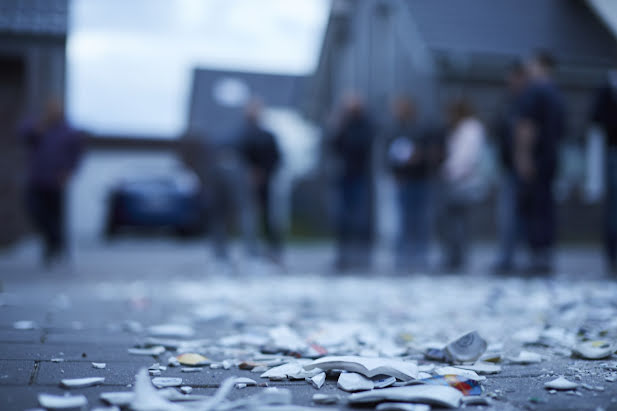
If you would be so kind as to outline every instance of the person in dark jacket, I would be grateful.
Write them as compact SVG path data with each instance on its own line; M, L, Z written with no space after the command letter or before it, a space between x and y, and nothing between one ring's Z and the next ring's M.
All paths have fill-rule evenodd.
M563 137L565 129L564 103L560 92L552 78L555 63L551 55L546 52L539 52L527 63L530 83L522 95L515 135L515 166L520 183L519 200L526 238L530 253L531 261L527 271L532 274L546 274L552 272L552 253L555 241L556 217L553 190L553 184L557 173L559 144Z
M336 268L340 271L352 269L368 269L371 263L372 224L371 209L372 193L371 189L372 167L372 149L375 132L373 124L367 113L363 102L359 97L351 96L345 101L340 123L334 135L332 146L334 153L340 164L340 171L337 187L338 196L337 231L338 253L336 264Z
M386 134L387 163L396 181L397 197L399 209L400 221L399 239L397 245L395 263L397 270L407 272L420 271L428 269L428 256L431 226L431 202L433 167L433 154L435 144L428 127L418 123L416 107L411 99L407 97L400 97L393 103L394 124Z
M509 69L506 75L505 81L507 89L505 97L498 114L494 127L494 134L497 139L498 157L501 167L502 175L497 214L499 235L498 255L493 267L493 271L498 274L510 273L514 268L514 259L517 242L520 241L520 220L517 200L518 196L518 185L514 164L514 134L521 98L527 82L527 76L523 62L515 62Z
M591 113L591 123L600 127L604 134L606 147L605 170L606 192L604 218L605 224L605 251L609 268L612 273L617 273L617 71L609 71L608 81L598 90Z
M44 241L43 262L48 266L66 253L65 210L65 201L67 185L77 166L82 152L82 146L80 136L66 121L62 104L60 100L54 98L49 100L46 106L46 111L38 123L26 126L23 131L23 136L28 158L27 171L26 194L27 208L35 228L41 235Z
M281 235L273 220L271 213L272 208L271 204L272 200L271 192L273 177L281 162L281 154L275 136L260 125L260 117L262 109L261 101L254 100L247 105L245 124L239 139L241 155L249 170L250 188L254 197L260 218L270 250L270 255L275 261L279 261L282 244Z

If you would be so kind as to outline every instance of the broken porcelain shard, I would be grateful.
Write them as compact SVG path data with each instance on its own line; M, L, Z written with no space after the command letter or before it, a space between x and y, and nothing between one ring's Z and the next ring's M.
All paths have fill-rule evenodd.
M98 369L105 369L106 367L106 363L102 363L92 362L91 364L93 368Z
M396 378L392 377L384 377L380 378L374 378L372 379L374 386L374 388L384 388L392 385L396 382Z
M611 356L616 350L616 346L608 341L588 341L579 344L575 346L572 350L573 354L579 357L586 359L594 360L599 359L603 359Z
M38 400L41 407L48 409L82 409L87 406L88 402L84 395L66 396L61 396L43 393L38 395Z
M200 354L196 353L185 353L175 357L179 364L187 366L198 366L207 365L212 362L206 357Z
M445 375L443 376L437 376L421 380L421 382L425 384L450 386L459 390L466 396L476 396L482 394L482 388L480 384L477 380L469 379L459 375Z
M477 331L473 331L464 335L449 343L444 349L445 354L448 359L453 362L470 362L478 360L486 350L488 345L486 341L479 335Z
M522 365L528 364L539 363L542 361L542 357L540 354L528 351L521 351L518 356L514 357L507 357L508 362L515 364L524 364Z
M451 408L455 408L459 406L463 395L459 390L448 386L436 385L411 385L413 386L393 387L351 394L348 398L349 404L364 404L388 401L389 402L416 402Z
M500 373L502 369L501 366L488 362L479 361L473 364L465 364L457 365L457 368L460 368L473 371L481 375L495 374Z
M104 377L89 377L87 378L65 379L61 379L61 386L65 388L80 388L93 386L98 385L103 383L105 379Z
M577 388L579 384L567 380L565 377L561 376L556 379L545 383L544 386L546 389L563 390L572 390Z
M326 372L322 372L310 378L307 377L307 380L314 388L319 389L322 387L325 382L326 376Z
M186 373L194 373L203 371L203 368L197 367L183 367L182 369L181 367L181 372Z
M349 392L356 392L361 391L372 390L374 386L373 382L362 375L356 373L350 372L345 373L341 373L337 382L337 385L341 390Z
M101 393L99 398L104 402L110 405L121 407L125 407L129 405L133 401L135 394L132 392L107 392L105 393Z
M379 404L376 408L377 411L431 411L431 406L424 404L416 404L396 402L390 403L383 403Z
M38 326L36 322L28 320L20 320L22 321L17 321L13 323L13 325L14 329L21 330L32 330L37 328Z
M357 356L327 356L316 360L311 363L304 366L304 370L310 370L314 368L319 368L325 371L334 369L339 370L343 370L358 373L370 378L380 375L391 376L403 381L406 381L418 378L418 367L415 361L405 361L396 359L363 357Z
M336 404L342 401L342 397L337 394L324 394L318 393L313 395L312 400L314 402L317 404L325 405L329 405Z
M471 370L455 367L440 367L435 370L435 373L440 376L449 375L455 375L465 377L465 378L477 381L482 381L486 380L486 377L480 376L475 372Z
M182 385L182 378L168 377L157 377L152 379L152 384L158 388L173 387L177 387Z
M193 388L189 386L181 386L180 389L183 394L190 394L193 390Z
M156 356L160 355L164 353L166 349L162 346L153 346L155 347L143 348L130 348L128 349L128 353L134 355L141 355Z
M272 380L282 380L287 378L290 376L297 376L305 370L300 362L292 362L275 367L274 367L260 375L261 378L268 378ZM305 377L299 378L304 379Z
M146 368L142 368L136 376L135 383L134 396L130 404L130 409L136 411L159 411L163 410L168 411L179 411L184 410L184 408L172 403L163 397L153 386L148 376Z
M235 377L234 379L234 383L236 386L237 387L238 385L251 386L256 386L257 384L258 383L254 380L249 378L243 377Z

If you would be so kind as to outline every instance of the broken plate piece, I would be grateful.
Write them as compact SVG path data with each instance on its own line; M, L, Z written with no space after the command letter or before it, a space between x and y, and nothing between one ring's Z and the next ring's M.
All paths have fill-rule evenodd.
M357 373L348 372L346 373L341 373L338 379L337 385L341 390L349 392L356 392L361 391L372 390L374 386L373 382L365 377Z
M442 376L438 376L420 380L420 382L427 384L436 385L440 385L449 386L457 389L462 392L466 396L476 396L482 394L482 388L477 380L467 379L463 376L455 375L446 375Z
M48 409L71 409L75 408L80 409L86 407L88 403L87 399L84 395L68 396L62 396L47 394L38 394L38 400L41 407Z
M203 371L203 368L197 367L183 367L182 369L181 367L181 372L188 373L194 373Z
M480 358L487 348L487 342L479 335L477 331L472 331L447 344L444 350L446 356L450 361L457 362L468 362L475 361Z
M286 364L285 364L272 368L260 375L261 378L268 378L272 380L277 380L279 381L288 378L289 375L297 376L305 370L302 364L298 362L291 362Z
M196 366L207 365L212 362L206 357L200 354L196 353L184 353L176 356L176 360L182 365L189 366Z
M587 359L601 359L606 358L610 356L616 351L616 346L607 341L588 341L577 345L572 350L574 354L582 358Z
M61 386L65 388L80 388L93 386L98 385L103 383L105 379L104 377L90 377L88 378L64 379L61 380Z
M193 390L193 388L189 386L182 386L181 385L180 390L183 394L190 394Z
M463 395L459 390L448 386L436 385L412 385L414 386L393 387L351 394L348 398L349 404L362 404L389 401L390 402L416 402L430 404L445 407L455 408L459 406Z
M182 324L160 324L148 328L148 334L154 337L181 338L190 338L194 336L195 332L192 327Z
M106 367L106 363L100 363L92 362L92 367L96 369L105 369Z
M513 364L528 364L539 363L542 361L542 357L540 354L528 351L521 351L518 356L514 357L507 357L508 361Z
M327 356L316 360L309 364L304 366L304 370L310 370L315 368L319 368L325 371L335 369L348 371L358 373L370 378L379 375L391 376L403 381L406 381L418 378L418 365L414 362L395 359L365 357L353 356Z
M379 404L376 408L377 411L430 411L431 407L425 404L415 404L405 403L395 402L397 403L391 402L393 403L385 403Z
M157 377L152 379L152 384L158 388L173 387L177 387L182 385L182 378L168 377Z
M572 390L577 388L578 384L568 380L562 376L561 376L556 379L545 383L544 386L546 389L563 390Z
M313 395L312 400L314 402L317 404L326 405L330 405L339 403L342 399L342 397L337 394L324 394L318 393Z
M132 392L107 392L105 393L101 393L99 398L104 402L110 405L121 407L125 407L129 405L133 401L135 394Z
M326 372L322 372L310 378L307 377L307 380L314 388L319 389L322 387L325 382L326 376Z
M489 374L496 374L501 372L501 366L488 362L479 361L474 364L468 365L462 364L464 365L457 365L458 368L460 368L473 371L480 375Z
M145 348L129 348L128 351L129 354L138 355L142 355L157 356L163 354L165 351L165 347L161 346L153 346L155 347Z
M385 377L381 378L374 378L372 379L374 386L374 388L384 388L392 385L396 382L396 378L392 377Z
M475 372L470 370L456 367L451 367L445 366L447 367L441 367L436 369L434 372L440 376L449 375L455 375L465 377L465 378L477 381L482 381L486 380L486 377L480 376Z
M154 388L148 376L146 368L142 368L138 373L135 380L134 396L130 404L129 409L136 411L153 411L157 410L174 411L184 411L185 408L172 403L162 396L161 393Z
M234 378L234 383L237 388L239 385L243 385L244 387L249 386L256 386L257 384L258 383L254 380L249 378L243 377L238 377Z

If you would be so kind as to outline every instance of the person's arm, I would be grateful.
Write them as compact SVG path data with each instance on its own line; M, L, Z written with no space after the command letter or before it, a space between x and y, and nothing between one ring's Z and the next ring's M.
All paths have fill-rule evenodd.
M514 156L515 166L518 173L523 179L528 180L532 178L535 174L535 168L533 162L533 148L536 138L536 130L532 121L523 117L517 123L515 128L514 143Z

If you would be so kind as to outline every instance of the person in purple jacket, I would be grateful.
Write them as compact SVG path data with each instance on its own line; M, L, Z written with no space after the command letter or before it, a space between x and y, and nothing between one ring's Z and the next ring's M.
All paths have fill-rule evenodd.
M36 231L40 233L44 242L43 263L48 266L66 253L65 215L65 194L67 185L77 166L82 152L82 145L79 133L68 124L65 118L62 102L56 98L52 98L47 102L43 116L36 123L28 125L23 129L23 137L27 152L26 203L28 212Z

